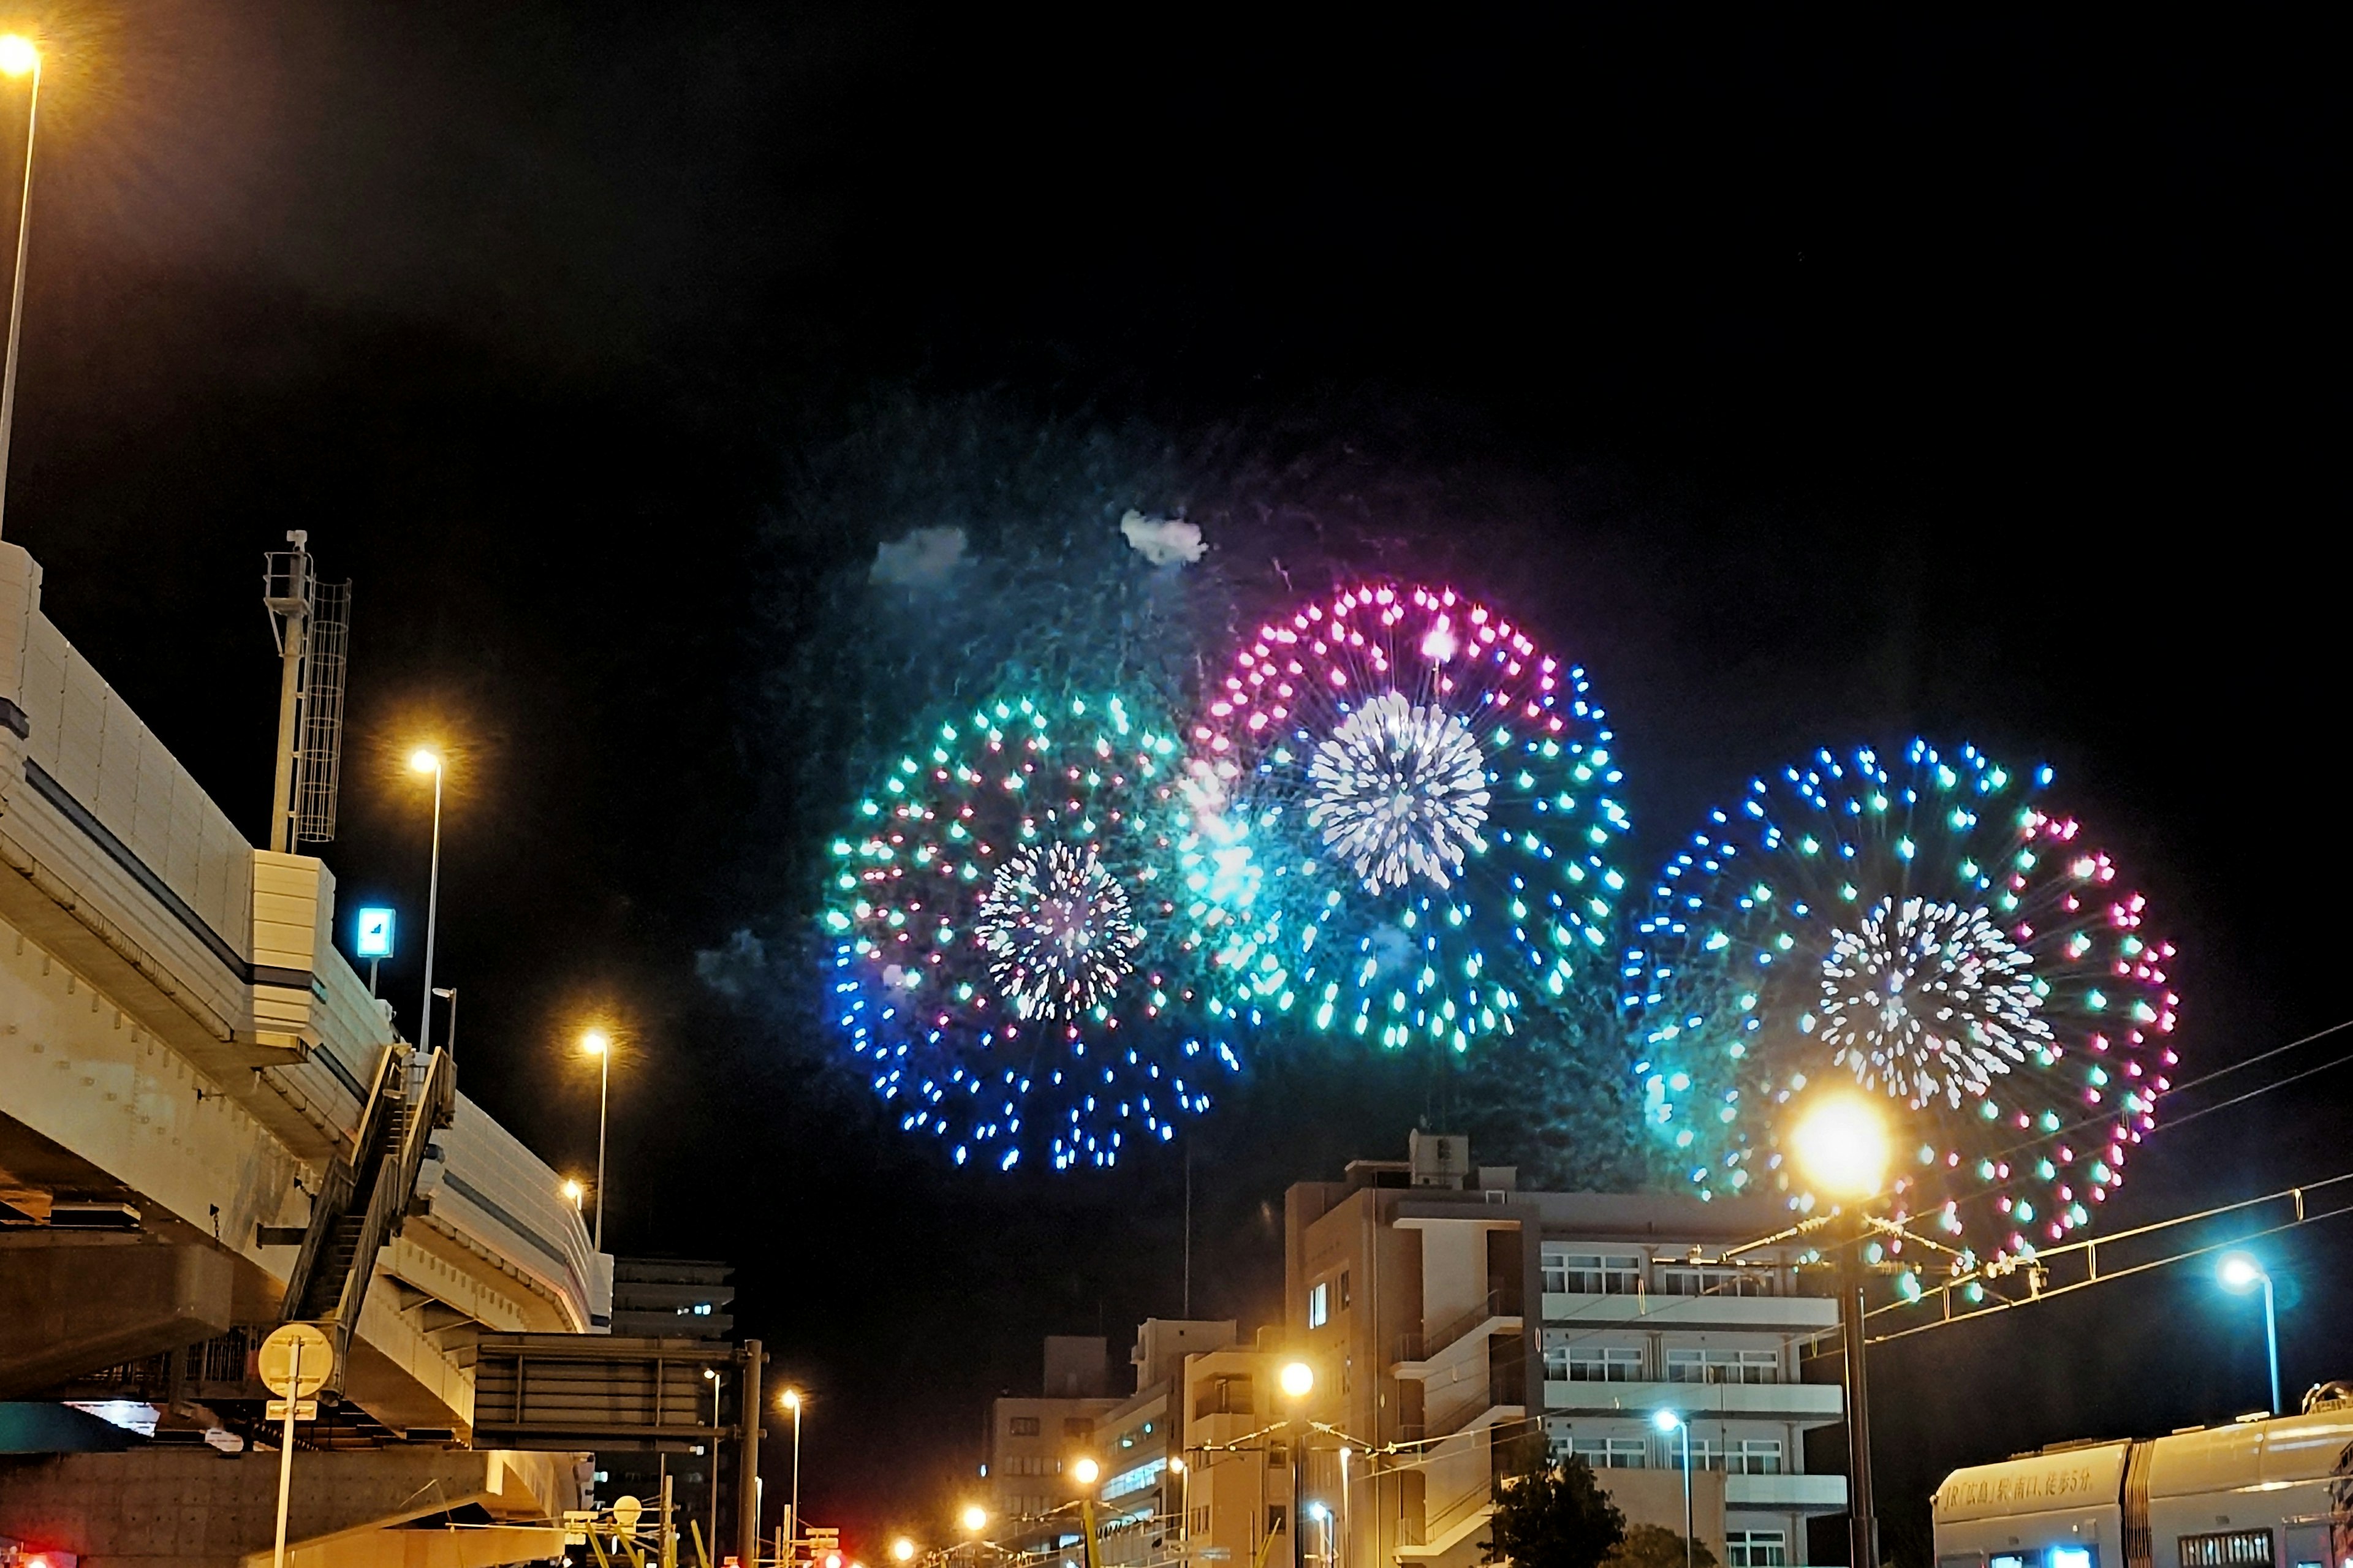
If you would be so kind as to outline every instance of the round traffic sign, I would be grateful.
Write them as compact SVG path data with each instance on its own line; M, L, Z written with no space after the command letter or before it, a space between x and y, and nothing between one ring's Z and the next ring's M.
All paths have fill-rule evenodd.
M333 1372L334 1352L331 1342L323 1331L310 1323L292 1322L280 1325L265 1339L259 1352L259 1372L262 1382L282 1399L305 1399L322 1388Z

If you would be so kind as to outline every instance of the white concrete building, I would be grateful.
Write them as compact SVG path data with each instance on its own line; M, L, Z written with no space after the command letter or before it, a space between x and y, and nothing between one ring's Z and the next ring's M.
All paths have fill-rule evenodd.
M1509 1168L1473 1168L1466 1139L1414 1135L1407 1162L1352 1162L1341 1182L1294 1184L1288 1196L1287 1339L1316 1368L1315 1418L1385 1454L1355 1457L1335 1568L1386 1568L1391 1563L1463 1568L1482 1557L1504 1442L1539 1430L1555 1452L1576 1452L1596 1469L1630 1521L1683 1529L1682 1439L1660 1433L1651 1417L1668 1408L1689 1419L1695 1531L1728 1568L1788 1568L1804 1563L1808 1518L1845 1510L1844 1478L1804 1472L1804 1432L1842 1418L1839 1387L1799 1381L1799 1347L1836 1330L1835 1300L1801 1292L1789 1246L1725 1251L1778 1231L1785 1217L1770 1207L1668 1196L1518 1192ZM1311 1440L1308 1502L1338 1510L1338 1438Z

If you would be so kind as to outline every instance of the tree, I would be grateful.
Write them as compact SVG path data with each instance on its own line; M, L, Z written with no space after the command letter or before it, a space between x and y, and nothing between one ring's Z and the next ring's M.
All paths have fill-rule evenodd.
M1590 1467L1573 1456L1549 1463L1539 1453L1532 1464L1501 1480L1487 1551L1518 1568L1600 1568L1626 1535L1623 1515L1597 1483Z
M1628 1528L1622 1540L1602 1563L1601 1568L1684 1568L1687 1561L1685 1538L1678 1531L1654 1524L1639 1524ZM1695 1568L1717 1568L1717 1558L1704 1543L1692 1542L1688 1562Z

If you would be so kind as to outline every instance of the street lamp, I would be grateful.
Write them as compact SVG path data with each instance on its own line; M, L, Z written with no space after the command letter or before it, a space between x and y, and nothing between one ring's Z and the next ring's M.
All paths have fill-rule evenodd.
M458 989L454 986L434 988L432 994L448 1002L448 1037L444 1047L452 1053L454 1060Z
M2243 1252L2232 1252L2222 1257L2217 1273L2222 1286L2235 1293L2243 1293L2260 1283L2263 1294L2270 1383L2271 1412L2275 1417L2283 1413L2277 1345L2274 1284L2270 1276L2253 1255Z
M27 113L27 129L18 235L6 339L5 374L0 374L0 518L5 518L5 489L16 384L29 226L29 204L42 60L41 52L31 41L18 35L0 36L0 75L31 78Z
M1071 1465L1071 1473L1080 1488L1085 1568L1100 1568L1093 1489L1101 1474L1101 1467L1092 1457L1082 1457Z
M598 1058L600 1066L600 1091L595 1219L594 1250L602 1253L602 1229L605 1204L607 1114L609 1099L609 1068L612 1053L612 1040L603 1029L591 1028L582 1035L581 1047L586 1053Z
M429 1051L434 986L433 975L438 915L438 886L445 763L440 754L426 747L414 751L407 761L412 771L421 773L429 773L433 776L434 800L428 884L428 908L424 964L424 992L418 1048L421 1053Z
M890 1550L891 1556L897 1563L904 1563L913 1560L916 1553L916 1544L909 1538L901 1535L892 1542Z
M793 1458L785 1551L781 1554L788 1565L797 1562L801 1531L798 1512L798 1484L800 1470L801 1428L803 1397L798 1390L787 1387L780 1396L780 1405L791 1414L793 1424Z
M585 1189L579 1180L567 1178L564 1183L562 1189L564 1196L574 1203L576 1215L582 1211Z
M704 1367L703 1375L711 1383L713 1405L712 1437L707 1451L710 1463L710 1526L706 1540L709 1549L715 1552L717 1542L716 1523L718 1495L718 1450L721 1410L722 1383L719 1372L715 1368Z
M1854 1212L1851 1236L1841 1252L1840 1312L1844 1350L1845 1397L1850 1476L1850 1562L1853 1568L1878 1568L1868 1420L1864 1335L1865 1301L1862 1249L1870 1230L1860 1205L1880 1191L1889 1161L1888 1137L1876 1108L1856 1095L1831 1093L1813 1098L1793 1130L1789 1140L1800 1170L1818 1194L1833 1198Z
M1279 1369L1279 1387L1293 1405L1292 1433L1293 1481L1291 1505L1293 1568L1306 1568L1303 1517L1305 1505L1305 1426L1303 1419L1304 1400L1314 1388L1315 1379L1313 1366L1304 1361L1291 1361Z
M1682 1447L1683 1487L1686 1546L1686 1568L1694 1568L1695 1551L1691 1488L1690 1432L1688 1421L1673 1410L1662 1408L1653 1414L1653 1423L1662 1433L1680 1433Z
M977 1536L988 1522L988 1515L981 1504L969 1504L961 1511L960 1521L963 1528L968 1534Z

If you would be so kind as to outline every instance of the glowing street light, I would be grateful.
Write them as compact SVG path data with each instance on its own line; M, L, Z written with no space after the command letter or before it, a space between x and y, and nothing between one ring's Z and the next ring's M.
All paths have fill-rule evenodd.
M1845 1411L1850 1468L1850 1562L1853 1568L1878 1568L1878 1542L1873 1510L1864 1334L1866 1311L1862 1251L1872 1230L1859 1205L1882 1191L1890 1161L1890 1140L1879 1110L1858 1095L1834 1092L1812 1097L1787 1138L1800 1173L1817 1192L1853 1210L1853 1224L1840 1249L1840 1310L1844 1354Z
M1675 1411L1662 1408L1653 1413L1653 1425L1662 1433L1681 1434L1683 1484L1686 1543L1686 1568L1693 1568L1695 1552L1691 1489L1690 1431L1688 1421Z
M1081 1489L1080 1500L1082 1528L1084 1568L1100 1568L1100 1559L1093 1489L1101 1475L1101 1467L1092 1457L1082 1457L1069 1467L1069 1472Z
M2270 1383L2271 1412L2275 1417L2283 1413L2277 1347L2274 1281L2257 1259L2247 1252L2232 1252L2221 1258L2217 1276L2224 1288L2235 1293L2244 1293L2260 1283L2263 1294Z
M1292 1552L1293 1568L1307 1568L1303 1542L1303 1518L1307 1504L1305 1495L1305 1463L1306 1430L1303 1418L1304 1400L1315 1386L1314 1368L1303 1360L1294 1360L1282 1364L1278 1374L1279 1387L1293 1406L1292 1421Z
M1100 1477L1100 1467L1097 1461L1092 1458L1082 1458L1075 1461L1071 1468L1073 1479L1081 1487L1092 1487Z
M1799 1167L1815 1189L1845 1202L1875 1196L1883 1182L1889 1160L1889 1142L1883 1123L1874 1109L1854 1095L1831 1095L1815 1100L1790 1136Z
M603 1029L591 1028L584 1033L580 1041L583 1051L598 1058L600 1067L600 1095L594 1244L595 1250L602 1252L602 1230L606 1181L607 1131L609 1095L609 1067L612 1055L612 1040Z
M798 1483L800 1469L801 1427L803 1396L797 1388L786 1387L781 1394L778 1403L792 1415L794 1441L786 1549L783 1554L787 1564L797 1563L801 1526L798 1510Z
M441 755L431 749L419 748L412 752L407 763L414 773L432 774L434 797L428 885L428 906L424 963L424 988L418 1045L420 1054L429 1052L434 990L433 973L438 918L438 888L445 763ZM598 1184L601 1206L601 1170Z
M0 37L0 73L11 78L29 77L26 143L15 269L6 335L5 373L0 373L0 519L5 519L5 490L16 384L29 228L30 196L42 61L40 50L28 39L14 33Z
M988 1521L987 1512L980 1504L967 1504L960 1514L960 1523L966 1532L977 1536Z
M890 1548L890 1554L894 1561L902 1563L910 1562L915 1556L917 1548L913 1540L903 1535L893 1540Z
M564 1196L574 1203L576 1215L582 1211L586 1189L577 1179L567 1179L564 1182L562 1189Z

